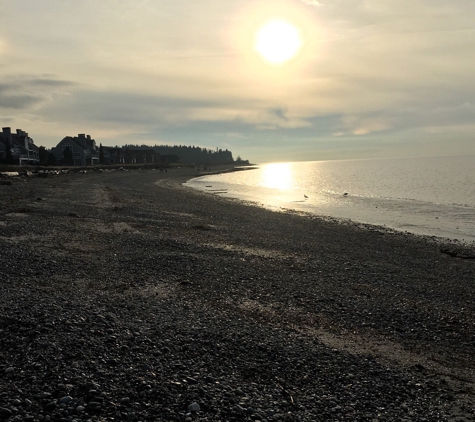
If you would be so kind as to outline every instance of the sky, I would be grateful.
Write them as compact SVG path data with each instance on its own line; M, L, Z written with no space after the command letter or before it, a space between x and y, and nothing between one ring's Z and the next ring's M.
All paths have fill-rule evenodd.
M226 149L254 163L289 161L475 154L475 2L471 0L225 0L0 0L0 125L25 130L36 144L51 148L64 137L85 133L104 145L144 144L192 145L215 149ZM300 43L293 57L282 63L272 63L256 50L256 38L267 22L283 20L298 32ZM286 34L275 45L276 50L285 42Z

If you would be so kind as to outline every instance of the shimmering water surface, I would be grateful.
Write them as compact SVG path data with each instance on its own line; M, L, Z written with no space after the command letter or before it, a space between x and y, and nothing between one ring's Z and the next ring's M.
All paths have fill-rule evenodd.
M443 157L330 161L265 164L256 169L238 172L200 177L190 181L185 185L214 194L237 198L258 203L262 206L277 209L282 208L308 212L318 215L349 219L358 222L389 227L393 229L471 242L475 241L475 156Z

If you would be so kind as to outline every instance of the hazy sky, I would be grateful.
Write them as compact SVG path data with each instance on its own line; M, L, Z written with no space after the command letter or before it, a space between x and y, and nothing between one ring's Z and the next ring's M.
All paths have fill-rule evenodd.
M144 144L184 144L227 149L254 162L284 161L475 153L475 0L291 0L287 1L211 0L0 0L0 125L26 130L37 144L52 148L66 135L89 134L103 145ZM268 62L254 49L256 33L268 20L283 18L298 30L303 44L295 57L279 66Z

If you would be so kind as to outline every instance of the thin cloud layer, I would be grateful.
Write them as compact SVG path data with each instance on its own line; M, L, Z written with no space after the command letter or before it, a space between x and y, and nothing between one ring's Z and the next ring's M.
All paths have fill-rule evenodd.
M119 0L73 2L52 0L4 0L0 5L0 107L2 125L26 129L37 142L51 148L65 135L87 132L104 144L131 143L131 136L139 142L180 144L185 143L225 147L254 161L297 159L345 158L368 156L460 154L475 153L472 139L475 117L475 88L473 84L475 3L468 1L422 0L416 3L405 0L285 0L274 2L201 0L192 3L181 0L160 2ZM271 65L258 56L253 47L254 34L265 22L279 17L290 21L301 33L303 45L299 56L280 66Z

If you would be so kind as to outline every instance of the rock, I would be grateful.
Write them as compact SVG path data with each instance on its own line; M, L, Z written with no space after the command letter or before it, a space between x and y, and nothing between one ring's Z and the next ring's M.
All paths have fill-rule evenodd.
M78 414L82 413L87 409L83 406L77 406L75 410Z
M101 403L96 401L91 401L87 406L87 410L90 411L97 412L101 410Z
M12 367L9 367L5 369L4 372L6 374L11 374L16 370Z
M238 413L243 414L246 410L246 409L239 405L235 405L235 409Z
M12 415L12 411L11 410L6 408L0 407L0 417L5 418L7 418L11 416Z
M248 407L246 410L246 413L249 415L251 415L255 413L255 411L252 407Z
M149 365L147 364L143 364L139 366L141 367L140 368L144 371L151 371L152 369L153 368Z
M64 396L66 397L62 397L59 401L60 404L68 404L72 401L72 397L70 396Z
M44 410L48 412L50 412L56 409L57 404L55 403L57 402L51 402L49 403L44 406Z
M200 411L200 405L195 402L191 404L188 407L188 411L192 412L196 412Z

